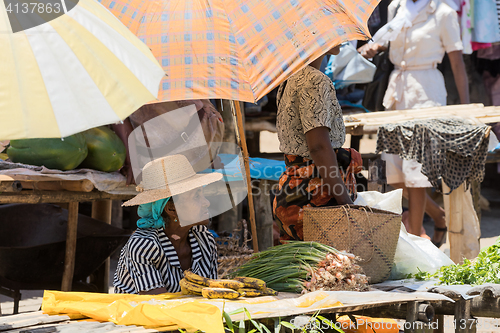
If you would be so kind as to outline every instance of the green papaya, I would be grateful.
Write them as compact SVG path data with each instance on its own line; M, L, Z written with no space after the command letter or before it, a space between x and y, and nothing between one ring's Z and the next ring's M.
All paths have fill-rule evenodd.
M84 161L81 163L80 168L88 168L106 172L111 172L119 170L123 166L126 156L126 149L120 138L111 130L105 126L94 128L82 132L87 142L88 154Z
M50 169L65 170L70 170L75 168L87 157L88 151L85 137L80 133L63 138L46 138L28 139L10 140L10 146L7 150L7 154L13 163L22 163L31 165L44 166Z

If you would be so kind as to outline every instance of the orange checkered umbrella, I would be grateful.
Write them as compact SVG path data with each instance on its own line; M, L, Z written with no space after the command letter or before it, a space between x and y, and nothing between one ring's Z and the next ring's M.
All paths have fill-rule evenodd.
M365 40L370 38L366 23L379 0L101 0L102 4L108 8L134 33L149 46L167 74L160 86L159 99L164 101L206 98L217 98L253 102L261 98L291 75L336 45L351 40Z

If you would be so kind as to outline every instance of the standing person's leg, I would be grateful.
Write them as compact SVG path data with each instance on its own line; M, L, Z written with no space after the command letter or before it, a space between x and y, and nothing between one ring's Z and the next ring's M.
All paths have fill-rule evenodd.
M426 200L427 196L426 191L426 187L432 187L427 177L422 172L422 165L415 160L403 160L402 165L402 170L405 177L405 185L408 189L408 194L410 221L410 228L409 232L422 237L429 238L423 230L423 219L426 206Z
M414 233L409 231L413 229L410 226L410 211L405 211L402 216L403 224L404 224L407 231L413 234ZM405 185L404 183L393 183L395 184L391 184L391 186L397 189L403 189L403 197L409 200L409 194L408 189ZM430 239L430 238L426 233L425 228L424 230L422 223L421 225L420 231L417 235L424 238ZM434 205L438 205L426 194L426 198L425 199L426 205L426 209L425 213L429 214L430 215L427 211L427 203L428 205L430 199ZM413 202L418 202L418 200L417 200ZM423 221L423 216L422 219Z
M431 240L436 244L441 245L444 237L447 230L445 213L444 209L435 202L426 192L425 205L425 211L433 220L435 224L434 228L434 232L433 236ZM394 188L403 189L403 197L409 200L408 192L408 188L402 183L394 183L396 184L391 184ZM410 229L410 223L409 212L403 212L403 222L408 232ZM423 225L420 232L420 237L428 237L425 232Z
M444 209L437 204L431 197L427 195L425 211L434 221L435 225L434 226L434 231L432 241L438 247L444 243L444 239L447 231L445 213Z
M420 236L422 235L423 221L424 213L426 205L426 189L418 187L407 187L408 192L409 214L409 228L408 232L415 235Z

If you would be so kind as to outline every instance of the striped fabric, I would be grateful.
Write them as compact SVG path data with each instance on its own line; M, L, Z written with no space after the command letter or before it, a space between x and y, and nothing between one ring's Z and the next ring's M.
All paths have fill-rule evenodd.
M316 0L180 0L158 1L132 0L98 0L115 15L150 48L162 66L166 74L160 86L159 100L172 100L218 98L253 102L260 99L289 76L340 43L352 40L365 40L370 38L366 23L379 0Z
M168 292L180 292L179 281L184 277L177 254L172 244L163 229L151 229L138 229L131 237L122 250L114 278L115 293L124 293L137 294L142 291L148 291L153 289L165 287ZM193 226L189 232L189 240L192 251L192 271L201 276L217 279L217 250L213 236L208 230L206 226Z

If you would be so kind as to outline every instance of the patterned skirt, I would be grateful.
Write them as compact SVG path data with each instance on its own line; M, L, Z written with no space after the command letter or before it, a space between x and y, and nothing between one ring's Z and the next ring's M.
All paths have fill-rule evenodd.
M273 213L276 221L280 229L280 238L282 241L287 240L303 240L303 207L335 206L339 204L329 192L327 187L323 182L315 165L312 160L298 156L285 154L286 171L281 176L279 180L278 190L273 202ZM339 173L352 199L355 200L357 194L356 187L355 174L360 172L362 168L362 161L361 156L357 150L340 148L335 150L339 167Z

